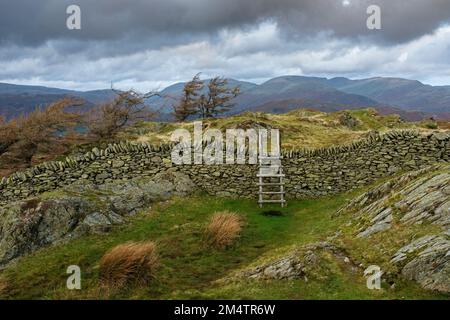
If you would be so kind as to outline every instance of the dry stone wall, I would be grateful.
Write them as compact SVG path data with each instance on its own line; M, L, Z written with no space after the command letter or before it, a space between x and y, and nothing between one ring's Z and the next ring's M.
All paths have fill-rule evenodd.
M47 162L2 179L0 183L0 204L22 199L65 186L77 181L84 181L97 184L108 182L131 180L136 177L151 177L160 172L169 171L181 171L188 174L199 188L212 195L227 196L256 197L256 165L172 165L170 158L171 144L156 146L144 143L121 142L109 146L102 150L95 148L83 155L71 156L62 161ZM415 131L392 131L385 134L374 133L364 139L345 146L339 146L315 150L299 150L283 151L283 164L286 175L286 189L288 198L314 197L346 191L400 171L421 168L433 163L450 161L450 132L442 132L424 135Z

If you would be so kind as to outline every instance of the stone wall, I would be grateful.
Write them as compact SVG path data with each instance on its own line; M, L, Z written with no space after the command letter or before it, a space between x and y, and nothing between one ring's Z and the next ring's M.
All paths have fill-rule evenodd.
M151 176L164 171L181 171L188 174L198 187L212 195L250 197L256 198L256 180L257 165L172 165L170 159L171 144L155 146L144 143L121 142L100 150L96 148L82 155L68 157L63 161L47 162L21 172L16 173L0 181L0 204L29 197L80 181L92 182L98 184L115 181L124 181L140 176ZM315 150L299 150L283 151L283 164L286 175L286 184L287 198L313 197L346 191L399 171L420 168L433 163L450 161L450 133L438 133L423 135L413 131L392 131L385 134L371 134L366 138L345 146L339 146Z

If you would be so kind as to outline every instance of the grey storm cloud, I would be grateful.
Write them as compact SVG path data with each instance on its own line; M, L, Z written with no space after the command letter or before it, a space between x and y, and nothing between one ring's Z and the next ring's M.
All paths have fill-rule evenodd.
M337 37L350 38L371 35L365 24L367 7L371 4L380 5L382 13L383 32L374 37L389 43L407 41L431 32L440 25L450 21L450 0L349 0L349 5L343 6L343 0L160 0L2 0L0 6L0 41L33 46L39 45L48 40L60 39L97 40L113 40L125 37L132 39L155 38L155 45L164 45L171 41L184 41L188 37L213 34L223 28L238 28L248 26L272 18L288 36L301 37L324 31L330 32ZM82 12L82 30L76 33L65 29L66 7L71 4L80 5Z
M200 71L206 77L218 75L259 82L275 76L290 74L361 77L378 76L392 76L407 77L437 84L448 84L450 80L450 0L135 0L0 0L0 82L44 85L77 89L89 89L109 87L111 82L125 88L130 87L146 90L186 80ZM66 8L73 3L81 7L82 30L68 30L66 26ZM374 4L381 7L382 30L366 29L367 7Z

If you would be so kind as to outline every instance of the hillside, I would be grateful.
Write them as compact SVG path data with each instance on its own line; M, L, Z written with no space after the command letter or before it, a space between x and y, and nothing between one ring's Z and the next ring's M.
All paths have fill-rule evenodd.
M375 130L381 132L393 129L417 129L426 132L433 128L432 122L406 122L396 115L381 115L373 109L347 110L329 113L308 109L296 109L284 114L270 114L258 112L248 112L224 118L203 120L204 127L222 129L241 128L245 129L253 127L278 128L282 136L282 148L317 148L345 144L362 137ZM169 142L171 133L177 128L193 129L192 122L184 123L170 123L144 122L127 129L119 138L156 143Z
M8 119L15 117L21 114L26 114L32 111L38 106L44 106L62 99L65 97L71 97L84 99L86 101L85 106L86 108L91 107L97 103L106 101L111 99L114 97L114 93L110 89L87 91L81 91L69 90L39 86L34 86L16 85L4 83L0 83L0 115L1 115Z
M395 116L380 116L374 109L348 110L326 113L312 110L298 109L285 114L244 113L232 117L204 120L204 128L277 128L281 129L287 205L284 209L270 205L259 208L256 202L256 165L175 165L171 161L170 133L177 128L192 130L192 123L168 123L142 122L130 127L108 145L78 146L71 151L71 155L37 165L0 179L0 299L55 299L266 299L450 299L449 268L449 168L450 132L435 128L435 122L408 123ZM114 249L138 247L143 243L157 252L151 275L143 282L125 282L118 287L105 284L104 258ZM238 216L239 226L230 243L223 247L212 246L207 231L217 213ZM370 265L378 265L383 272L380 290L368 290L364 273ZM80 266L82 274L82 290L66 290L68 265Z
M340 90L348 93L364 95L382 103L388 104L406 109L431 112L439 113L440 112L450 112L450 86L435 86L425 85L419 81L396 78L387 78L377 77L375 78L357 80L341 79L331 79L330 81L332 86Z
M119 221L112 223L93 216L82 223L98 231L66 243L39 250L8 267L0 273L0 298L30 298L73 299L96 298L169 299L227 298L238 299L309 299L313 298L336 299L449 299L450 284L448 280L449 256L444 253L449 250L448 227L448 192L441 187L450 185L448 165L432 167L397 177L375 186L333 197L323 197L318 199L292 200L287 208L266 207L261 211L252 200L223 199L199 194L185 198L177 197L171 201L138 210L134 217L121 217L129 221L125 226ZM143 240L157 241L161 264L154 279L149 286L132 286L120 291L104 291L99 282L99 261L103 254L117 244ZM42 198L53 213L52 201L58 203L79 197L92 206L106 205L111 194L124 213L137 204L138 197L131 197L132 201L120 201L137 192L129 183L126 188L100 189L94 193L87 187L72 187L61 193L51 193ZM212 214L225 210L241 215L245 222L240 239L225 251L207 247L203 235L208 219ZM83 290L68 291L65 287L65 267L67 263L79 265L83 271ZM382 290L370 290L366 288L363 271L370 264L378 264L383 271ZM436 191L422 198L423 191L430 188ZM22 210L29 210L38 203L30 204ZM383 212L391 207L391 218ZM379 210L383 210L382 214L376 215ZM52 219L48 213L45 219ZM381 224L388 226L374 227Z
M295 319L308 313L363 317L367 314L392 316L389 308L398 306L403 317L413 315L434 316L441 304L448 315L450 296L450 45L450 0L315 0L130 0L62 1L0 0L0 315L30 313L34 316L93 316L92 306L106 319L109 313L126 318L142 308L143 317L157 320L232 319ZM58 304L68 305L62 313L54 311ZM364 304L362 313L349 304ZM424 300L437 300L424 306Z
M250 90L245 91L235 99L237 106L233 112L238 112L250 108L256 107L266 103L269 101L273 103L281 100L292 99L299 99L312 100L324 103L334 103L338 105L346 105L350 108L355 107L375 107L381 105L376 101L360 95L346 93L325 85L320 81L313 78L287 76L272 79Z

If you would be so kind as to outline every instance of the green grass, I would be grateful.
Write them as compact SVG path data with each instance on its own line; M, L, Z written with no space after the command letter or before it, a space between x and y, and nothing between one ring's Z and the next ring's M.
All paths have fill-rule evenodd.
M394 298L437 298L441 296L426 292L409 282L395 290L389 289L376 292L367 290L362 275L352 273L335 261L330 260L326 267L331 270L326 279L319 280L272 281L268 282L254 281L229 284L218 281L233 272L265 259L278 255L292 247L325 239L334 233L345 217L332 218L331 214L352 195L347 194L335 197L308 200L290 201L288 208L271 207L282 212L282 216L267 216L262 214L262 210L251 200L220 199L201 195L183 199L179 198L156 206L151 210L143 212L126 225L114 228L110 233L89 236L42 250L23 258L0 273L0 299L74 299L97 298L142 299L251 298L297 299L310 298L349 298L353 299ZM116 245L129 241L151 240L157 242L161 264L155 280L147 287L134 287L108 297L99 292L98 273L98 263L103 254ZM221 251L210 248L205 244L204 231L208 219L214 212L223 210L233 211L243 216L245 224L241 238L233 247ZM66 289L66 267L74 264L80 266L82 273L82 290L70 291Z
M313 280L308 281L300 280L244 281L237 283L233 283L219 287L214 287L202 293L199 293L198 298L207 299L270 299L281 300L288 299L292 300L321 299L329 300L334 299L357 299L370 300L377 299L381 300L394 299L448 299L448 296L426 292L417 285L409 282L404 282L393 289L383 283L381 290L368 290L365 284L365 280L361 277L350 275L344 271L336 271L339 273L331 274L328 278L321 281ZM188 298L190 295L181 295L180 298Z

